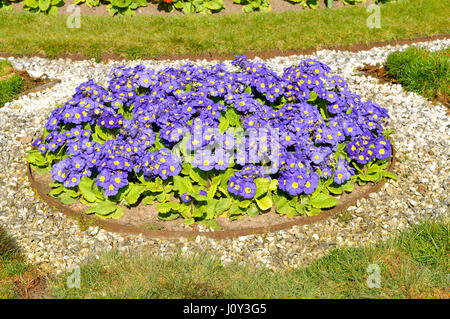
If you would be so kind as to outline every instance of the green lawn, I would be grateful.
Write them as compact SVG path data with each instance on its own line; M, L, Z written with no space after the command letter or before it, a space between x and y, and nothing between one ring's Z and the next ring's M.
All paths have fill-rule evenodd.
M438 94L444 96L449 100L450 96L450 49L434 52L430 52L424 49L412 47L404 51L391 53L388 57L386 63L387 73L398 81L406 90L415 92L424 96L430 99L436 98Z
M58 298L263 298L449 298L449 225L447 220L438 222L426 222L375 246L337 249L303 269L275 272L265 269L257 269L247 266L234 265L223 267L218 260L207 254L188 259L179 256L169 259L156 258L142 253L131 257L116 253L106 253L98 260L94 260L81 267L81 289L70 289L66 287L67 276L60 276L51 280L45 297ZM369 275L367 269L372 263L380 266L380 288L369 288L366 283Z
M354 6L333 10L306 10L298 12L215 15L210 16L198 15L115 17L101 16L81 16L81 29L70 29L65 26L67 17L61 16L51 17L37 14L6 12L0 12L0 52L25 55L42 54L53 57L63 54L80 54L98 58L110 54L118 54L128 58L153 57L170 54L198 54L203 53L236 54L252 51L285 50L299 50L314 49L332 46L347 46L357 43L366 43L449 33L447 1L438 0L391 2L381 7L381 29L371 29L366 26L366 21L369 15L365 7Z
M81 266L80 275L81 289L67 288L67 274L57 276L50 274L43 274L36 268L27 264L11 239L0 228L0 298L204 298L284 298L449 298L450 279L449 274L449 227L448 219L436 221L428 221L402 232L398 235L374 246L364 246L356 248L338 248L304 268L278 271L234 264L224 267L218 260L207 253L189 258L183 257L179 254L171 258L159 258L149 255L144 251L131 257L112 251ZM376 263L380 270L380 288L369 288L366 283L370 275L368 266ZM36 282L44 277L48 280L36 289Z
M16 74L9 76L9 75L12 70L11 64L5 60L0 60L0 108L4 106L4 104L13 100L22 90L25 82L23 78Z

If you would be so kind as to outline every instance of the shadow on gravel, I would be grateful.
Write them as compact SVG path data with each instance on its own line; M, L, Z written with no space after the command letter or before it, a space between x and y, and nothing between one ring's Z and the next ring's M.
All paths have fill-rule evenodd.
M20 251L16 243L7 233L1 226L0 228L0 261L11 258L15 256L19 256L20 255Z

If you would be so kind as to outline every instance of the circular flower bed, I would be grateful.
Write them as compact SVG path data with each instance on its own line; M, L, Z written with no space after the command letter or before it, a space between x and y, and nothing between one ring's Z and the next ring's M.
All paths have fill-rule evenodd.
M121 218L124 206L148 205L156 203L160 219L169 220L182 217L188 225L198 222L217 229L216 218L223 215L235 220L247 214L252 217L268 211L274 206L278 213L292 217L298 215L315 215L338 204L336 196L353 190L354 184L377 183L384 177L397 178L387 168L393 150L388 136L393 132L384 129L388 119L387 111L373 102L363 102L360 96L350 91L342 77L330 75L330 68L321 62L309 59L287 68L281 77L261 63L250 62L244 57L237 57L232 63L235 70L229 71L222 63L208 69L187 64L178 69L170 68L157 72L140 65L133 68L118 67L111 70L108 90L92 81L80 84L71 100L53 110L45 127L43 137L33 143L36 149L29 152L27 159L36 172L51 173L52 179L50 195L59 198L65 205L79 201L91 207L85 212L103 218Z

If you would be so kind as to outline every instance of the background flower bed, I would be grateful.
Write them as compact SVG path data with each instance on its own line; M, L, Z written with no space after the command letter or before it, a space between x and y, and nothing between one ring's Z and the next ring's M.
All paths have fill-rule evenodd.
M28 160L38 172L51 170L53 179L51 196L58 197L67 205L79 200L92 206L85 213L102 217L121 218L124 210L117 203L129 205L158 203L159 218L165 220L183 217L188 225L197 221L217 229L216 218L225 213L231 220L245 215L256 216L275 207L278 213L292 217L299 214L316 215L323 209L337 206L338 200L331 195L353 191L353 183L379 182L383 177L397 178L386 169L391 155L390 130L382 130L388 118L386 110L371 102L362 102L361 97L349 91L344 80L338 76L331 76L329 67L317 61L307 60L286 69L281 77L260 63L253 63L239 56L233 63L238 69L230 73L222 64L209 69L199 68L189 64L177 69L167 69L157 73L140 66L133 68L114 68L111 72L108 91L92 81L81 84L72 99L54 110L46 125L43 137L32 144L38 149L29 153Z
M80 5L85 5L91 8L106 6L110 15L134 15L137 9L152 5L157 6L159 11L171 12L177 10L186 13L207 13L207 14L220 12L225 8L225 4L223 0L156 0L74 0L73 4ZM63 0L0 0L0 10L6 10L11 9L11 4L23 4L23 9L32 12L54 15L58 14L58 8L71 3ZM316 9L320 7L327 8L332 8L338 6L372 3L381 4L397 0L296 0L282 0L306 9L307 8ZM257 11L265 12L273 10L269 0L233 0L233 4L242 5L241 11L247 13ZM293 7L286 4L286 10Z
M159 58L163 57L171 59L190 58L198 58L232 59L236 54L265 57L292 54L323 48L344 49L356 44L359 49L367 48L364 44L382 41L393 44L400 39L411 39L419 37L448 34L448 20L444 14L446 7L440 0L430 0L425 2L405 1L391 3L381 7L383 22L380 29L369 29L364 26L367 16L366 8L361 6L350 6L337 10L307 10L276 13L209 15L182 15L118 17L113 19L107 16L94 16L82 13L81 28L67 29L67 16L53 16L11 11L0 11L0 56L18 55L33 55L79 59L95 58L99 60L120 59ZM43 32L27 32L36 28Z

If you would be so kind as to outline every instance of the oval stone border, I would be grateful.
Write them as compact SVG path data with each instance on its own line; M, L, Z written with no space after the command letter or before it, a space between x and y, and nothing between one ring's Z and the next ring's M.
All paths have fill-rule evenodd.
M102 220L92 215L86 215L81 212L73 210L65 206L61 201L46 194L39 183L34 179L30 164L27 162L27 172L28 178L34 191L49 205L55 207L67 216L74 218L80 218L92 220L98 225L108 231L126 234L141 234L151 238L159 238L170 239L183 237L194 238L197 236L203 236L215 239L222 239L259 234L287 229L297 225L303 225L326 219L346 209L356 203L358 200L366 197L371 193L379 191L386 181L385 177L378 183L370 186L362 193L358 196L350 196L348 199L331 209L324 211L318 215L305 217L299 216L292 218L292 221L269 225L262 227L257 227L234 230L202 231L188 231L154 230L144 228L131 225L124 225L115 223L108 220ZM395 156L395 149L392 147L393 156L387 170L392 171L396 161Z

